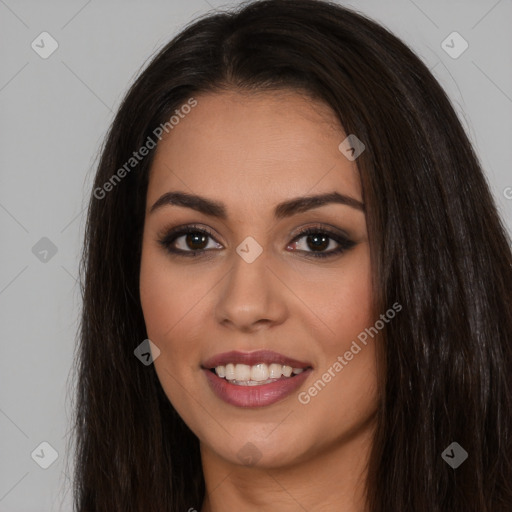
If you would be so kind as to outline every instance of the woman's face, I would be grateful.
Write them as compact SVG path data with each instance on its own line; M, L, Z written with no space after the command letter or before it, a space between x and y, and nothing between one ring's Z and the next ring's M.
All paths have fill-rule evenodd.
M197 103L158 144L148 185L140 277L140 293L148 337L162 351L153 363L162 387L175 409L200 440L203 452L235 464L254 464L268 468L294 464L343 447L369 430L376 409L377 397L375 348L370 336L365 346L357 336L375 322L370 308L372 297L369 250L365 214L357 205L363 201L356 163L348 159L338 147L346 137L330 108L292 92L283 92L250 94L231 92L195 96ZM306 202L307 197L335 193L351 199L344 202ZM189 195L188 206L174 197L154 204L165 194L178 192ZM168 235L171 229L192 226L192 233ZM300 232L312 227L310 235Z

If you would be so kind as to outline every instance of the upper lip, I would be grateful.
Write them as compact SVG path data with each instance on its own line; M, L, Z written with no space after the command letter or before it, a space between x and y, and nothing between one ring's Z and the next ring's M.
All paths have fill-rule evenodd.
M309 363L304 362L291 358L279 353L269 350L258 350L251 352L231 351L215 355L205 361L202 365L205 368L210 369L219 366L224 366L229 363L238 364L245 364L251 366L262 363L269 364L273 363L290 366L293 368L307 368L311 366Z

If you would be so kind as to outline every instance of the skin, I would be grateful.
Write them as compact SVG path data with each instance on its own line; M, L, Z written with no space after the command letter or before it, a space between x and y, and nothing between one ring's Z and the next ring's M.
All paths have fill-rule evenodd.
M140 272L140 296L149 339L162 350L153 365L171 403L200 441L207 494L201 512L295 510L364 512L363 487L366 476L365 467L371 447L378 399L375 344L371 341L306 405L299 402L298 393L311 387L349 348L359 333L379 319L371 310L372 294L370 258L365 213L347 205L332 203L276 221L272 212L277 203L296 197L336 191L363 202L356 162L349 161L337 148L347 135L328 106L292 91L249 93L233 91L194 96L199 103L158 144L149 180ZM211 391L200 363L213 355L232 350L251 351L267 348L312 365L314 371L297 391L271 406L249 409L226 404ZM193 223L210 229L215 236L202 245L209 257L172 256L157 242L170 227ZM316 250L304 235L290 246L299 228L319 225L345 231L356 244L342 254L319 260L310 255ZM229 218L225 222L184 207L169 204L150 213L150 208L163 193L180 190L224 202ZM236 253L236 247L249 235L264 249L261 255L250 265ZM258 448L255 465L244 465L237 455L248 441ZM186 236L179 237L173 246L190 251L197 247L186 243ZM324 253L339 247L331 238Z

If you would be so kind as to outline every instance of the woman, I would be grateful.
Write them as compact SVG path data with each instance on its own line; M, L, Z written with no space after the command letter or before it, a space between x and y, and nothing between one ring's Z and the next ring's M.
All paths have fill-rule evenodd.
M401 41L370 19L337 5L311 0L265 0L195 21L158 53L130 89L112 125L99 164L90 201L82 265L84 303L80 335L76 429L75 507L77 511L249 510L503 512L512 510L512 314L512 258L508 239L474 151L445 93L424 65Z

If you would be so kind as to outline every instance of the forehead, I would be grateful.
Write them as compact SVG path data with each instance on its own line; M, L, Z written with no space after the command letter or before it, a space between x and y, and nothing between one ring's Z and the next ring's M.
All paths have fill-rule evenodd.
M230 91L193 96L198 104L176 124L159 142L151 170L148 188L148 205L152 204L160 195L170 190L182 190L220 199L236 208L247 208L258 204L259 212L266 203L270 206L286 198L312 193L337 191L361 200L359 176L356 164L345 157L337 148L346 136L335 114L327 105L291 91L244 93Z

